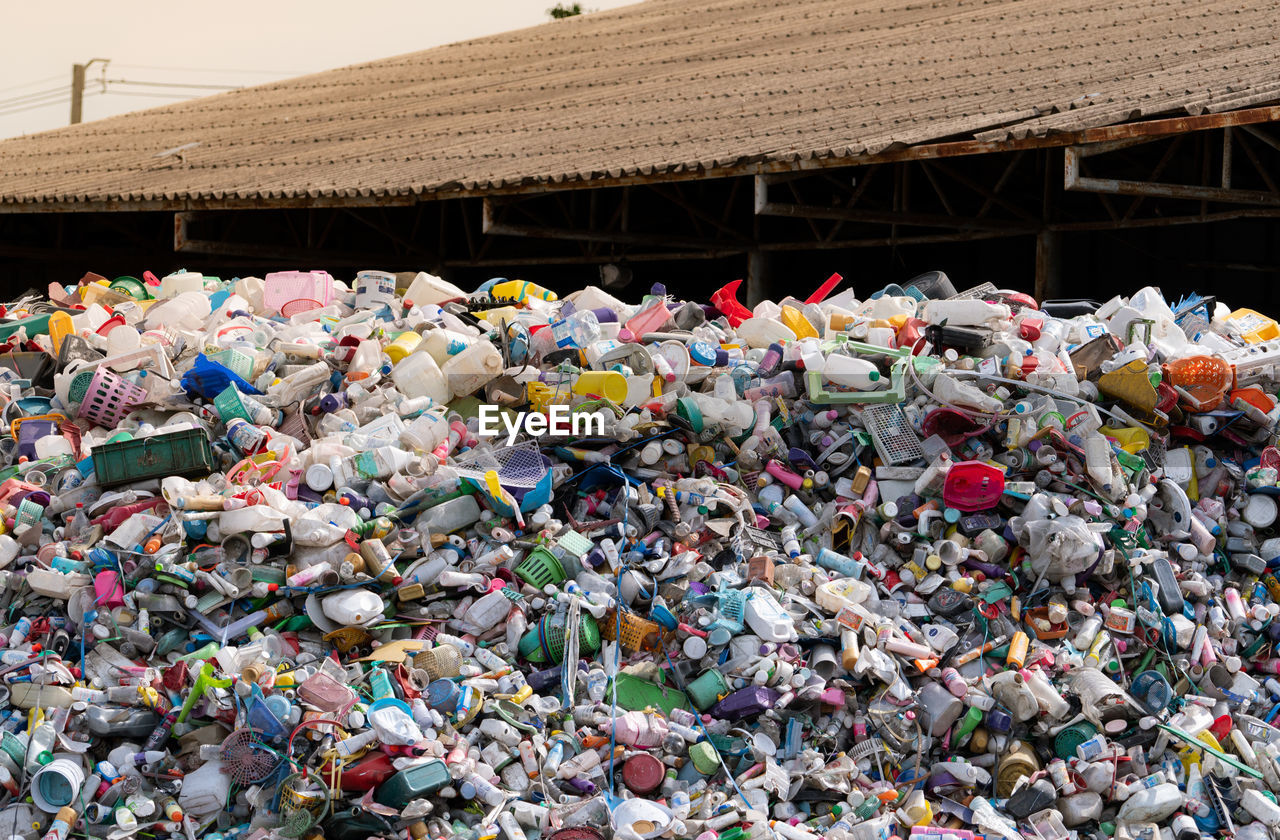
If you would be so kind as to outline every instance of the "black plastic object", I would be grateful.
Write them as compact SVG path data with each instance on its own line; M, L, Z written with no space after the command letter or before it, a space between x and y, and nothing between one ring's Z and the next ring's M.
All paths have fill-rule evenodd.
M913 278L904 285L907 290L914 288L921 294L930 299L943 299L955 296L958 292L945 273L940 271L928 271Z
M1157 599L1166 616L1170 616L1182 613L1185 603L1170 562L1166 557L1160 557L1151 565L1156 581L1159 587Z
M978 350L986 347L990 340L991 335L989 331L963 327L957 327L934 325L929 325L925 331L926 339L935 347L940 345L957 349Z
M1092 313L1102 305L1098 302L1090 299L1059 299L1042 301L1040 310L1046 314L1059 318L1069 318Z
M1018 819L1025 819L1034 813L1052 807L1056 799L1053 794L1036 786L1030 785L1022 788L1010 797L1005 806L1008 813Z
M950 617L966 610L969 606L969 599L965 594L950 588L943 588L933 595L928 602L929 609L935 614Z
M324 835L329 840L365 840L369 837L392 836L391 827L387 820L371 812L353 809L333 815L325 824Z

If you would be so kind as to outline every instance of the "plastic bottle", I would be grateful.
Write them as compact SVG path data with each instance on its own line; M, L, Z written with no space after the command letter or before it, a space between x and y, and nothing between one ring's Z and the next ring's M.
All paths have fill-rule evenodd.
M842 354L834 353L827 356L821 369L823 378L838 386L861 391L881 390L889 387L890 381L881 374L878 367L872 361Z

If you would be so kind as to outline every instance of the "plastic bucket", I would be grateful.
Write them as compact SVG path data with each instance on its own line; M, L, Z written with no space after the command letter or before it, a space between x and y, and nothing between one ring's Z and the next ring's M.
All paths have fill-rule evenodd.
M31 795L35 804L43 811L54 812L72 803L79 793L84 783L85 775L82 767L76 762L64 758L55 760L41 768L31 779Z
M700 710L704 711L714 705L721 697L729 691L729 687L724 677L718 670L708 669L688 685L687 692L694 705Z
M382 271L366 270L360 272L355 279L355 301L357 309L369 309L384 305L389 306L395 303L396 278L394 274Z
M451 714L456 710L458 702L461 696L461 687L451 679L437 679L428 684L425 699L426 705L443 713Z

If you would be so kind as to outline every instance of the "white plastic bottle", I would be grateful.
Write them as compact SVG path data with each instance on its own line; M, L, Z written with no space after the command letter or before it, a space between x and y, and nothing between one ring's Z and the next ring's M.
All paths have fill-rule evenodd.
M837 353L833 353L825 359L822 369L823 378L838 386L864 391L881 390L889 387L889 380L881 374L877 366L868 360Z
M1102 434L1095 432L1087 437L1085 443L1086 469L1090 478L1100 487L1105 489L1110 487L1112 481L1111 446L1107 440Z
M973 385L961 382L945 374L939 373L935 378L931 388L934 394L943 402L957 406L989 412L999 411L1004 405L1001 401L986 394Z
M422 343L420 349L430 354L438 364L444 364L449 358L462 352L476 342L476 337L445 328L438 328L425 331L422 337Z
M962 300L930 300L924 303L922 318L931 324L945 324L951 326L974 326L998 324L1011 318L1011 310L1008 305L989 303L974 299Z

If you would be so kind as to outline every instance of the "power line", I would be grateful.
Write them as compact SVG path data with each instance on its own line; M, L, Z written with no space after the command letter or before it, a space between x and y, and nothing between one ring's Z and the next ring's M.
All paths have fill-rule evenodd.
M143 86L169 88L182 88L195 89L218 90L222 91L239 89L243 86L167 82L143 81L121 79L108 79L106 84L121 84L133 86Z
M278 75L282 76L303 75L306 71L254 70L223 68L204 68L119 64L112 63L115 67L127 69L153 70L171 72L229 73L234 74L263 75Z
M60 87L8 98L0 101L0 107L5 107L11 105L22 104L27 101L44 98L50 95L65 93L69 91L69 85L64 85Z
M56 81L64 77L61 75L48 77L23 83L0 88L0 93L4 92L28 87L32 87L39 84L43 84L52 81Z
M167 94L165 93L137 92L112 90L108 90L104 92L108 95L117 96L159 98L187 100L201 97L197 95L176 93Z
M51 106L63 104L69 100L69 94L46 102L31 103L19 106L12 106L6 109L0 111L0 116L7 116ZM85 94L85 98L100 95L100 92L94 91Z
M7 110L40 107L53 103L65 101L69 98L69 92L64 92L53 96L35 100L20 102L0 104L0 108Z

